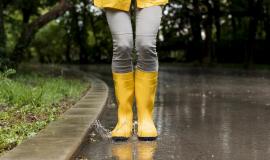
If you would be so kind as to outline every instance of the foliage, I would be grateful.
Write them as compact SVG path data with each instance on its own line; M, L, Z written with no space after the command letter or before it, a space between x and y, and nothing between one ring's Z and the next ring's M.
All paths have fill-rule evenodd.
M199 61L202 63L221 63L225 62L240 63L264 63L268 57L270 37L270 2L261 0L186 0L170 0L163 10L163 17L159 32L158 41L160 60L173 59L177 61ZM35 21L45 13L50 12L58 3L56 2L66 1L73 6L63 14L59 14L56 20L52 19L43 27L37 28L37 33L28 39L31 43L22 45L19 49L23 54L22 60L26 61L31 60L43 63L89 63L110 62L112 55L112 40L105 16L104 11L94 6L92 1L84 0L31 0L31 2L24 0L14 1L2 0L0 4L2 7L4 30L0 30L0 52L6 52L6 61L1 57L0 64L9 63L9 57L20 43L24 43L20 38L28 24ZM0 29L1 25L1 11L0 13Z
M65 79L62 77L50 77L46 75L36 73L20 74L15 74L16 70L11 69L0 73L0 110L2 110L0 113L0 153L6 150L9 150L21 142L25 139L34 135L43 128L50 122L55 120L63 112L75 101L81 96L82 92L86 89L88 84L75 79Z
M60 63L63 61L64 53L64 52L66 48L63 44L64 39L66 34L64 29L60 26L54 21L50 23L46 26L47 27L42 28L37 34L35 38L30 46L31 50L31 57L37 57L38 60L43 63L52 63L52 62L56 63Z

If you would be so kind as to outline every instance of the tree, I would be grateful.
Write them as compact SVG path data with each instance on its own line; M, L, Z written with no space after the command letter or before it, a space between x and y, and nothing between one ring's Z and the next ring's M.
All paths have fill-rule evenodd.
M4 25L4 12L3 14L4 8L4 1L1 0L0 3L0 54L1 54L5 53L6 41L6 37Z
M71 9L72 7L71 3L70 5L66 0L60 0L58 5L46 13L40 16L35 20L29 24L25 24L27 25L22 29L21 35L17 42L13 52L11 56L11 61L13 62L13 66L15 66L23 60L24 54L25 49L27 48L34 36L37 31L42 27L51 21L64 14L66 11Z
M193 11L190 17L191 27L193 37L192 42L192 46L194 46L191 53L193 54L192 58L199 60L201 63L202 61L202 54L201 43L202 39L201 32L202 32L201 25L202 18L199 6L199 0L193 0L192 3L193 7Z
M249 8L248 12L250 16L249 28L248 41L247 43L248 49L245 56L245 63L246 67L251 67L253 63L254 50L256 45L255 41L256 37L257 29L259 20L262 15L262 8L263 0L249 0Z

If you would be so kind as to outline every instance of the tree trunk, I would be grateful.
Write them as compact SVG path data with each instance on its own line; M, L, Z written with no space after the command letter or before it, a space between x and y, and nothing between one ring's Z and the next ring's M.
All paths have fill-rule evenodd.
M66 38L66 45L65 54L65 58L67 63L71 63L70 48L71 50L71 42L72 40L70 35L68 34L70 33L67 33Z
M89 49L87 41L88 34L87 29L87 14L86 16L87 11L84 10L83 15L83 25L80 30L80 41L81 39L80 48L80 60L81 64L85 64L88 63L88 53Z
M85 36L86 36L84 32L85 28L85 24L82 25L84 26L79 27L78 24L79 21L78 18L79 15L75 15L74 19L75 23L75 42L76 42L78 46L80 51L79 52L79 63L82 64L86 64L87 62L87 58L88 58L86 53L87 53L86 40ZM83 22L84 24L84 19Z
M21 33L21 35L16 44L12 54L11 59L14 64L12 65L16 67L17 64L21 62L24 56L24 50L27 48L34 36L37 31L51 21L64 14L67 10L71 9L72 6L64 0L60 0L60 3L54 8L48 12L41 16L36 19L36 20L24 27Z
M101 59L100 48L96 47L96 46L100 45L96 42L98 42L98 39L96 34L98 33L98 28L95 27L95 16L92 12L91 15L89 17L89 22L92 30L95 43L96 44L92 47L91 48L90 50L91 52L89 56L89 62L93 62L98 61Z
M204 50L202 60L203 64L209 65L208 64L212 63L212 55L213 51L212 47L213 45L212 32L213 26L212 28L213 22L213 10L211 4L210 5L208 1L205 1L205 5L207 6L208 10L207 14L207 18L205 22L204 21L204 26L206 33L206 37L204 45Z
M23 24L27 25L29 22L31 16L31 12L30 14L29 10L24 9L22 10L23 20Z
M201 20L201 16L199 8L199 2L198 0L194 0L193 2L193 6L194 10L193 11L193 15L191 17L191 26L193 38L192 42L192 46L190 56L190 60L199 60L201 61L202 54L201 51L201 43L202 39L201 34L201 26L200 28Z
M256 45L256 41L255 41L257 29L258 23L259 18L261 14L260 14L262 7L262 0L256 0L258 1L253 0L249 0L249 14L251 15L250 19L249 30L248 36L247 49L248 49L245 56L245 67L249 68L252 67L253 63L254 54L254 50Z
M266 15L264 20L264 24L266 33L266 42L268 42L269 44L270 40L270 6L266 5Z
M220 1L218 0L214 0L214 8L213 13L215 17L215 21L216 33L216 42L213 47L213 51L211 57L213 63L217 63L217 49L219 46L221 38L221 30L220 19L221 15L220 6Z
M77 14L76 14L74 18L75 18L75 22L76 36L75 38L80 50L79 56L79 60L80 64L87 64L88 62L88 54L89 48L87 42L87 35L88 37L87 28L87 12L84 7L84 9L81 15ZM80 27L78 24L80 20L82 22L82 25ZM87 2L86 0L82 1L86 4ZM79 20L79 15L83 19Z
M217 42L220 42L221 34L221 30L220 19L221 15L220 8L220 1L218 0L214 0L214 12L215 20L216 34L216 38Z
M237 38L237 29L236 20L236 16L235 18L232 14L232 20L231 18L232 22L232 36L235 41Z
M4 5L2 1L2 0L0 2L0 54L4 54L5 53L6 43L6 37L4 25L4 15L3 13L4 9Z

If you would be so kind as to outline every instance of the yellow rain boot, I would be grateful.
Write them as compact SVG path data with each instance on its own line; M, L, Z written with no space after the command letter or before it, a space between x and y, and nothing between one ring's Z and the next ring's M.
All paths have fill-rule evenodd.
M137 69L135 71L135 93L137 110L138 120L138 128L137 135L140 141L141 140L155 140L157 137L157 131L152 118L156 90L158 77L158 72L147 72Z
M133 114L132 110L134 95L134 72L122 73L117 73L113 72L113 77L115 90L115 94L118 107L118 121L116 126L115 127L112 132L112 139L116 141L123 141L128 139L132 134L132 130L133 122L132 124L133 118Z

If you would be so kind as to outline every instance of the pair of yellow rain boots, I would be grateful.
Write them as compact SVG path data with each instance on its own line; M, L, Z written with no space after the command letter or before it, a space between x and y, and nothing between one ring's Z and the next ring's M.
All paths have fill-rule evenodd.
M157 131L152 118L153 111L156 91L158 78L158 72L147 72L137 69L136 68L134 76L134 72L122 73L117 73L113 72L113 76L115 91L116 98L118 107L118 121L115 127L112 132L112 139L116 141L123 141L127 139L132 136L133 118L133 113L132 109L134 97L136 98L137 113L138 119L138 128L137 135L140 140L154 140L158 137Z

